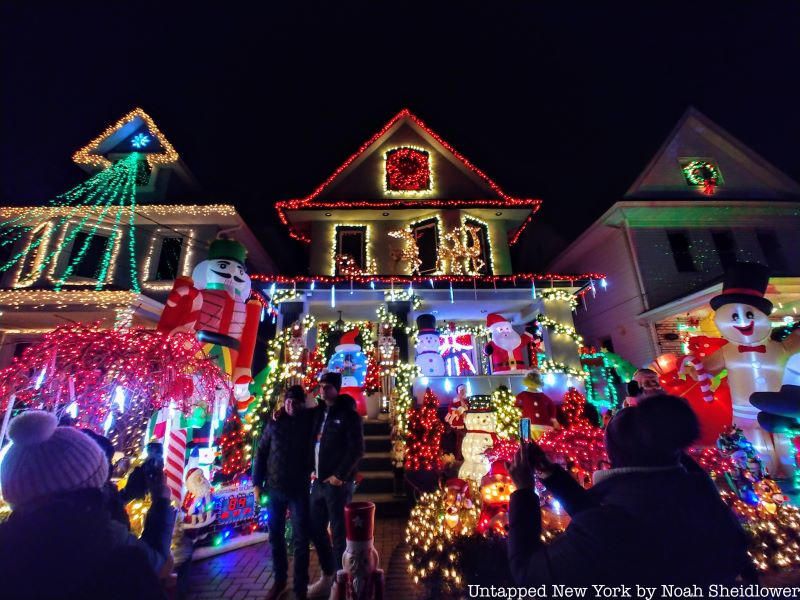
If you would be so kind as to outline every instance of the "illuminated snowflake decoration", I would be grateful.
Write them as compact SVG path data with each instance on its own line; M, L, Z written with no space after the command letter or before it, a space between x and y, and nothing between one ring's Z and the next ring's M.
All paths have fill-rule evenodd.
M131 144L134 148L138 149L146 147L151 142L151 138L147 135L143 133L139 133L131 139Z

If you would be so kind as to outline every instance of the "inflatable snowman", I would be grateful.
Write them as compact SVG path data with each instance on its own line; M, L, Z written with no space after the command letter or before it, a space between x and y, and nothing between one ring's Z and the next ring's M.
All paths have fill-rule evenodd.
M792 355L800 350L800 332L796 332L782 342L772 341L769 317L773 307L772 303L764 297L769 282L769 270L762 265L751 263L737 263L725 273L722 293L709 301L714 311L714 323L727 343L701 360L703 369L714 376L726 368L733 407L733 419L770 467L778 467L774 440L768 432L779 431L786 421L769 411L774 406L764 392L778 392L783 382L785 366ZM798 404L794 404L794 413L799 416ZM697 379L697 370L688 370ZM787 453L782 449L777 453L783 456ZM759 414L759 408L769 412Z
M436 325L436 320L434 316L430 314L422 314L417 317L418 334L415 349L415 364L420 368L422 376L441 376L445 375L445 365L444 360L439 351L440 341L440 337Z
M335 352L331 357L328 364L328 370L342 373L342 386L340 392L351 396L355 399L358 411L362 416L366 415L366 404L364 394L368 359L362 351L361 346L355 341L360 329L355 328L343 334L339 343L335 348Z

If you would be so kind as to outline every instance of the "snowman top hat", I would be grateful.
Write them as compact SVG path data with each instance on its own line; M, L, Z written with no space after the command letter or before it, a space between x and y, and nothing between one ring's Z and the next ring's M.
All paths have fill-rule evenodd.
M340 343L335 348L335 352L357 352L361 350L361 346L357 344L356 339L359 333L359 328L355 328L344 333L341 338Z
M723 288L721 294L712 298L709 303L715 311L727 304L746 304L755 307L767 315L771 314L773 307L773 303L764 297L769 281L770 270L765 266L755 263L737 262L727 269L723 278Z
M436 319L434 315L430 314L421 314L416 319L418 330L418 335L432 335L430 334L438 335L438 331L436 328Z

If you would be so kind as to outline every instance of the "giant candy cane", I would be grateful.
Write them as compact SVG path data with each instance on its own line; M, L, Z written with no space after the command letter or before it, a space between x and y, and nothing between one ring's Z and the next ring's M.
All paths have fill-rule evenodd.
M707 372L703 363L700 359L696 358L694 354L690 354L685 356L681 363L680 367L682 370L684 366L690 366L694 368L697 374L697 377L703 397L704 401L709 402L713 401L713 394L711 390L711 386L712 378L711 374Z

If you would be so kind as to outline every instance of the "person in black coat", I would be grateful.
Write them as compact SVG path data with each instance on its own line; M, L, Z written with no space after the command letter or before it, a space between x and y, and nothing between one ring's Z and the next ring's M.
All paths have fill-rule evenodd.
M313 467L312 440L313 411L305 409L305 393L302 386L295 385L288 388L285 396L284 405L266 425L255 456L253 477L257 497L265 490L268 496L268 517L275 583L266 598L275 600L287 586L288 564L285 538L286 512L288 507L291 514L294 542L294 569L293 586L297 598L306 598L309 561L309 477Z
M346 546L344 508L352 499L359 462L364 453L363 426L361 416L357 413L355 400L347 394L340 394L341 378L340 373L328 372L319 379L323 402L316 410L315 424L313 429L315 466L311 489L311 536L318 553L322 573L320 578L308 588L308 597L328 596L336 571L342 568L342 557ZM333 540L332 546L327 531L329 522Z
M714 484L705 472L688 471L682 462L683 451L699 436L699 425L693 412L682 399L663 395L644 399L636 406L623 409L611 420L606 431L606 447L613 468L595 473L595 485L586 491L561 467L551 464L541 449L532 442L519 450L509 470L518 489L510 496L508 554L513 579L518 585L554 584L583 585L601 584L684 585L734 584L738 577L752 580L754 571L747 555L747 537L729 508L723 503ZM546 547L540 540L541 524L539 500L533 489L534 470L572 518L566 531Z
M57 599L105 600L111 598L122 600L152 600L165 597L159 581L159 574L170 567L170 543L175 516L163 472L150 470L146 483L152 498L141 538L137 538L122 524L109 516L102 489L107 482L108 466L106 456L93 440L74 427L58 427L55 415L42 411L28 411L11 421L9 435L13 442L0 465L0 480L5 498L13 512L0 527L0 578L4 598L40 600Z

